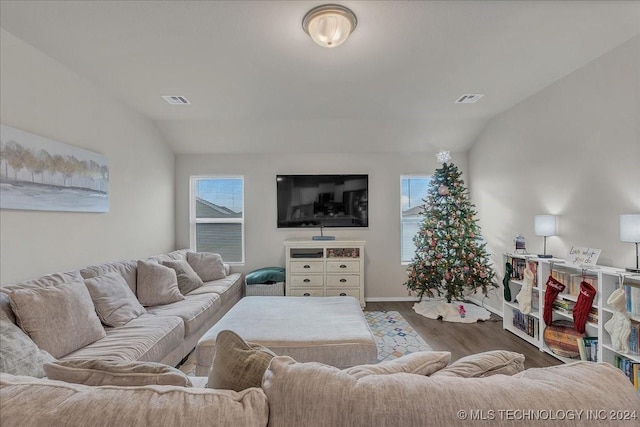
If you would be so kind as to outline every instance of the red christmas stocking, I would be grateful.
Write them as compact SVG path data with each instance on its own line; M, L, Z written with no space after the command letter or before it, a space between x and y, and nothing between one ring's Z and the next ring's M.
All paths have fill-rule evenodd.
M580 333L584 333L586 321L592 305L595 296L597 292L589 283L583 281L580 284L580 291L577 302L574 307L573 311L574 327Z
M566 286L551 276L550 275L546 283L544 303L544 307L543 318L546 325L550 325L552 323L553 315L552 317L553 302L559 293L563 292Z

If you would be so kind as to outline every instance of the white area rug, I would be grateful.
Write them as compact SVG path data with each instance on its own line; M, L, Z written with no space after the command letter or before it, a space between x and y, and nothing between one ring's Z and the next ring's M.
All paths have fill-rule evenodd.
M484 308L468 302L459 302L447 303L446 300L436 299L426 299L418 303L414 304L413 308L415 312L428 318L433 319L441 318L445 321L463 323L474 323L480 320L488 320L490 317L490 312ZM464 307L465 313L464 317L461 316L459 309L460 304Z

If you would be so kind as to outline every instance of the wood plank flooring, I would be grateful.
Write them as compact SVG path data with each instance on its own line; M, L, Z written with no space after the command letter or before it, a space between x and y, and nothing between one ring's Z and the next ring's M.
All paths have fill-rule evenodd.
M454 323L437 320L429 319L416 313L412 308L414 302L367 302L365 311L398 311L418 333L434 350L449 351L452 355L452 361L468 355L490 350L502 349L517 352L525 355L525 368L544 367L562 364L562 362L550 355L541 351L502 328L502 318L493 314L489 320L472 324Z

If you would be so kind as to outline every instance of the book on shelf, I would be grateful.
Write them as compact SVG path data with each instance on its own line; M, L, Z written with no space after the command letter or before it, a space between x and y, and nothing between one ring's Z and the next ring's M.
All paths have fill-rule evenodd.
M614 361L614 365L624 373L634 386L634 387L638 392L640 387L639 378L640 362L636 362L622 356L615 356Z
M569 283L565 292L573 296L578 296L580 292L580 283L585 282L597 289L598 285L598 281L597 276L586 275L584 276L581 274L571 274Z
M538 338L539 330L539 325L537 319L534 317L523 313L519 310L513 307L513 314L512 323L515 328L523 332L532 337Z
M640 347L639 343L640 337L640 323L631 320L630 329L630 334L628 340L628 345L630 351L636 354L640 353Z
M640 316L640 287L629 285L625 285L625 289L626 307L628 313L632 316Z
M583 337L577 338L577 342L580 355L580 359L586 361L592 361L597 362L598 360L597 348L598 344L598 337L588 337Z
M507 262L510 262L512 266L512 270L511 279L518 280L524 280L524 270L528 267L532 272L534 277L536 277L537 271L537 263L533 261L527 261L526 259L522 258L509 257Z

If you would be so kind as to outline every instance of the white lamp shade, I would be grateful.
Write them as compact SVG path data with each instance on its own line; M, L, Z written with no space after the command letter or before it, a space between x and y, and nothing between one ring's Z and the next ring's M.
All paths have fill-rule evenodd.
M625 242L640 243L640 214L626 214L624 215L620 215L620 240Z
M557 233L557 217L554 215L536 215L534 219L534 231L537 236L555 236Z

